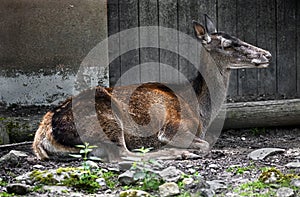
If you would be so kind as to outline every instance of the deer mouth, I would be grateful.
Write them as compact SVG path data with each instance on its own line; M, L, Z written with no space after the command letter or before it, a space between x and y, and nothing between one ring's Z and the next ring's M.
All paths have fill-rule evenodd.
M260 55L260 57L252 60L251 63L255 65L256 68L264 68L268 67L269 63L270 63L271 55L272 54L267 53L269 54L264 55Z

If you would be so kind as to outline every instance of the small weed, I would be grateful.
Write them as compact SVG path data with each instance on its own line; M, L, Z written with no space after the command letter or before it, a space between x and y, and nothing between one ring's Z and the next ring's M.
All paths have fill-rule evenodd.
M148 166L152 164L153 165L155 165L160 166L160 165L157 161L153 160L149 160L145 161L146 160L142 160L138 162L134 162L131 168L134 172L134 180L138 182L138 186L134 187L134 189L140 189L145 191L149 191L158 190L159 186L165 182L156 174L152 172L151 171ZM143 156L151 150L153 148L146 148L142 147L142 148L133 150L136 152L138 152Z
M83 169L82 173L78 176L73 177L73 180L68 179L64 181L64 184L69 185L71 185L75 187L83 189L91 193L95 192L96 190L100 188L100 186L98 182L96 182L96 179L100 177L98 177L98 172L94 170L93 171L87 162L89 160L94 160L98 161L102 159L95 157L89 157L88 154L93 151L93 149L97 147L97 146L88 145L90 144L86 142L82 145L76 145L77 148L80 148L80 154L71 154L69 155L76 158L80 158L84 159L82 165Z
M102 173L102 179L103 177L106 182L107 186L107 187L111 189L115 188L116 184L117 186L117 181L118 175L110 171Z
M299 175L291 174L284 174L279 170L275 168L262 168L262 172L258 179L258 180L240 185L237 189L234 190L234 192L239 194L241 196L261 197L265 197L274 196L276 192L276 190L274 190L274 186L277 185L277 187L289 187L293 189L295 191L300 190L290 185L291 180L295 178L299 179L300 177ZM270 177L276 177L275 182L269 183L268 182L268 181ZM265 193L257 193L257 191L265 191Z
M255 165L251 164L252 165L242 167L236 166L227 168L226 172L227 171L228 172L232 172L236 174L243 174L247 171L251 171L251 170L255 169Z
M10 194L6 192L1 192L0 195L0 197L11 197L16 195L14 194Z
M257 136L261 135L266 133L266 129L264 128L253 128L249 131L251 131L252 135Z

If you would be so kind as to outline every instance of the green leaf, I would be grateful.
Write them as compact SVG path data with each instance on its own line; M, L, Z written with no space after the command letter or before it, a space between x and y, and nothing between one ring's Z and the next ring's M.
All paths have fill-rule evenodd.
M96 157L92 156L87 159L89 159L95 161L101 161L101 158Z
M74 145L79 148L85 149L87 147L84 145Z
M82 156L80 155L73 154L69 154L69 156L76 158L82 158Z
M82 151L81 149L79 153L83 154L86 153L84 149L82 149Z
M99 146L93 145L91 146L86 147L90 149L96 148Z

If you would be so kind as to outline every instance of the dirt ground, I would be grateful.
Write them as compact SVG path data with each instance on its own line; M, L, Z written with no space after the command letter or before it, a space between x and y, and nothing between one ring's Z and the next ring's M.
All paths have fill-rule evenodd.
M207 180L222 180L226 181L235 180L240 175L236 174L232 174L224 178L224 176L230 167L237 166L245 166L254 164L257 169L261 167L275 167L279 169L283 172L288 172L288 170L285 166L287 163L300 160L300 154L299 150L300 146L300 128L281 128L259 129L253 129L230 130L223 131L217 142L214 146L210 154L200 159L192 160L175 160L163 161L164 167L174 166L186 173L191 172L191 169L198 172L201 175ZM33 154L30 145L23 145L7 148L0 148L0 157L8 153L11 149L24 151L28 153L28 157L16 166L11 166L8 164L3 164L0 170L0 178L8 183L13 182L14 177L25 173L34 170L33 166L37 164L43 165L47 169L69 166L81 166L81 161L39 161ZM282 148L286 150L284 153L272 155L261 161L252 161L246 156L253 150L261 148L272 148ZM243 174L244 178L258 177L258 170L253 170L247 174ZM103 168L113 167L117 168L118 164L98 163ZM295 173L300 173L300 168L294 170ZM216 167L211 167L213 163Z

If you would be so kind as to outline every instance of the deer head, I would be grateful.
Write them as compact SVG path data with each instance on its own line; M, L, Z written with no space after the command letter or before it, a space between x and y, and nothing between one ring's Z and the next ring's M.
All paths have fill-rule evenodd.
M211 19L205 14L205 25L202 25L195 21L193 21L194 28L196 37L201 41L203 47L211 54L217 65L223 67L223 70L230 68L230 69L247 68L264 68L268 66L271 58L271 54L267 51L254 46L240 40L223 32L218 32L215 27Z

